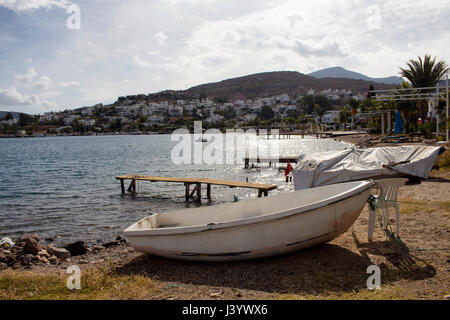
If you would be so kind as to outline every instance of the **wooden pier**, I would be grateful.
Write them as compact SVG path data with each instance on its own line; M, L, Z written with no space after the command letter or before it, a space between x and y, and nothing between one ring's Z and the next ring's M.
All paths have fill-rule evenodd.
M298 161L299 156L283 156L285 157L273 158L248 158L244 158L245 168L249 168L250 167L250 163L269 163L269 167L276 163L287 163L288 161L291 163L295 163L295 165Z
M151 176L133 175L117 176L116 179L121 181L121 188L122 194L126 194L125 185L125 180L132 180L127 190L132 193L136 194L136 181L162 182L171 183L183 183L185 186L185 197L187 202L191 200L196 194L196 201L201 202L202 190L202 184L206 184L207 188L207 199L211 200L211 185L223 186L231 188L241 188L258 189L258 197L268 196L269 191L277 189L277 186L272 184L268 185L264 184L256 184L244 182L197 178L187 178L165 177ZM190 189L191 185L195 185L192 191Z

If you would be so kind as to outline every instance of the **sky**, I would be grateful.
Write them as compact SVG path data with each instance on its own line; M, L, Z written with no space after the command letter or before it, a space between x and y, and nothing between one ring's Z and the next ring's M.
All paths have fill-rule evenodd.
M70 109L102 103L113 103L120 95L145 94L168 89L179 90L202 84L260 72L281 71L295 71L306 73L329 67L339 66L374 77L398 76L399 69L410 59L429 54L450 63L450 0L398 0L394 1L340 0L304 1L300 0L32 0L0 0L0 110L26 112L32 114Z

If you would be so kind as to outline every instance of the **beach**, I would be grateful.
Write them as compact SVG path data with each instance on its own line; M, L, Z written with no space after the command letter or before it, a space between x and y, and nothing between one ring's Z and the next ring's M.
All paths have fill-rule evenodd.
M15 270L9 269L0 273L0 299L161 299L168 300L191 299L376 299L448 299L449 291L450 249L450 168L442 168L432 172L430 179L417 184L402 187L399 194L400 208L400 237L405 246L392 243L378 226L375 230L373 242L369 242L367 237L368 213L367 206L351 229L331 242L287 255L251 261L219 263L204 263L169 260L136 252L125 243L118 242L107 248L90 252L53 265L49 264L34 265L26 268L21 266ZM78 265L82 271L81 290L68 290L65 285L68 275L65 270L72 265ZM381 268L381 290L369 291L366 286L368 267L375 264Z

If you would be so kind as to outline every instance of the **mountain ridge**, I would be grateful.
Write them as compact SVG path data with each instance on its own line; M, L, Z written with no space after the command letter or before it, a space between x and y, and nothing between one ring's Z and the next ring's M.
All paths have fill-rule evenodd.
M297 95L306 93L311 89L318 91L330 89L335 90L350 90L355 94L365 94L370 85L375 85L372 81L361 80L345 78L323 78L319 79L299 72L291 71L274 71L254 74L196 86L180 92L188 94L202 94L212 98L223 98L228 100L247 99L277 95L285 93L291 95ZM376 89L392 89L394 84L376 84Z
M354 71L348 70L342 67L338 66L339 67L334 67L322 69L308 74L308 75L319 79L328 78L345 78L350 79L361 80L378 83L393 84L400 84L404 81L401 77L393 76L392 77L376 78L369 77L363 74Z

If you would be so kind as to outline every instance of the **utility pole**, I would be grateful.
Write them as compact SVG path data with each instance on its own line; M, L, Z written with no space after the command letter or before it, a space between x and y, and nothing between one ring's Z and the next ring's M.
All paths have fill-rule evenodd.
M448 78L448 74L447 72L446 79L446 141L448 144L449 140L449 95Z

